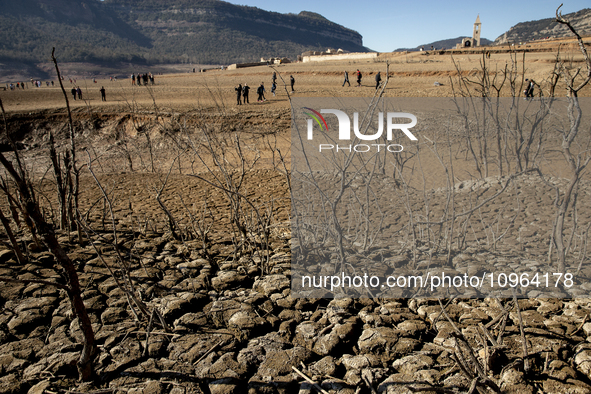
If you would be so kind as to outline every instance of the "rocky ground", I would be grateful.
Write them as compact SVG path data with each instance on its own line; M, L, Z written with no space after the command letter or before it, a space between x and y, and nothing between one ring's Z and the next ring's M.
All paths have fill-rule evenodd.
M274 239L266 274L261 275L259 259L248 254L235 258L230 240L220 240L206 251L199 241L178 241L165 234L118 234L117 246L125 255L134 292L149 310L159 310L164 323L141 311L129 298L129 287L116 284L124 272L113 256L113 233L101 231L81 246L63 234L60 240L78 266L99 349L95 362L96 379L89 383L77 382L76 364L81 348L80 330L65 293L43 284L3 284L0 293L3 306L0 318L0 391L8 393L94 392L207 393L315 393L312 382L329 393L357 393L466 392L475 384L481 392L590 393L591 345L590 299L526 299L517 301L491 298L480 300L458 299L297 299L290 296L290 241L280 236ZM45 251L31 252L28 265L17 265L10 251L2 252L0 275L26 280L39 279L60 281L52 255ZM106 262L114 272L114 277L105 266Z
M135 172L101 172L98 178L113 202L116 233L112 231L110 215L102 203L96 181L88 175L82 178L81 203L91 231L79 245L76 234L61 233L59 240L78 267L86 306L90 313L98 345L95 366L96 377L92 382L78 383L76 366L81 348L81 334L65 291L39 283L4 283L0 289L2 308L0 316L0 391L10 393L105 392L196 393L305 393L323 390L330 393L502 392L591 393L591 320L591 299L487 299L372 298L312 299L291 297L291 263L288 190L285 174L268 166L248 173L249 197L263 206L274 200L268 255L255 240L243 248L236 248L237 238L228 215L229 205L222 192L193 177L175 173L168 178L163 199L179 222L175 239L154 197L155 175ZM64 283L51 253L39 247L23 232L19 241L29 245L26 265L17 264L13 252L5 248L0 255L0 275L25 281L41 279ZM528 203L532 212L543 208L547 191L535 182L521 182L522 195L534 199ZM486 261L496 254L483 246L457 256L457 262L475 258ZM196 225L192 227L187 210L197 217L205 201L211 213L194 221L210 229L205 242ZM543 255L510 248L514 252L512 261L528 258L543 263ZM462 190L494 190L494 181L457 185ZM536 233L524 235L524 243L535 242ZM540 193L536 210L536 189ZM161 313L161 322L152 311Z
M92 382L78 382L77 362L82 348L80 329L65 290L36 281L66 283L53 255L34 241L22 223L10 222L26 255L27 262L19 265L3 234L0 255L0 276L17 280L0 284L0 392L13 393L283 393L458 393L462 392L591 393L591 299L434 298L293 298L291 290L291 219L288 178L290 109L271 100L255 109L223 108L223 116L194 111L186 116L131 101L115 110L78 106L74 111L80 149L81 189L82 244L76 232L58 231L59 240L77 267L98 346ZM451 261L456 265L497 261L510 266L545 266L549 238L548 227L553 221L551 189L532 177L519 182L505 198L493 201L474 220L469 242ZM55 190L47 156L49 130L57 135L60 154L68 144L64 113L56 109L31 113L19 111L20 99L27 111L39 104L13 95L8 125L23 144L23 154L48 220L57 222ZM206 125L226 136L239 135L246 153L247 172L240 191L253 205L244 204L238 211L247 229L243 234L233 220L233 201L215 180L220 171L206 171L214 159L200 160L208 141L186 132ZM458 199L492 195L501 182L493 176L478 182L459 181L455 186ZM523 229L514 228L500 245L490 246L494 217L509 221L518 209ZM229 170L241 162L234 149L236 140L219 138ZM580 187L580 229L589 224L588 180ZM586 263L586 235L577 233L577 253ZM431 206L441 206L448 195L429 195ZM340 79L338 69L331 70L331 81ZM223 82L229 86L244 75ZM3 213L9 218L7 203L2 204ZM267 231L268 238L261 236L259 225ZM505 228L500 219L494 231ZM172 225L165 212L174 218Z

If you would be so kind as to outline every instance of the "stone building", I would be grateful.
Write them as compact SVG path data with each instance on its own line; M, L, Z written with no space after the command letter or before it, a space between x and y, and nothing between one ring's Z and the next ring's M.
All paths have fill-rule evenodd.
M456 49L477 47L480 46L481 28L481 24L480 19L478 15L474 25L472 38L464 38L461 43L456 44Z

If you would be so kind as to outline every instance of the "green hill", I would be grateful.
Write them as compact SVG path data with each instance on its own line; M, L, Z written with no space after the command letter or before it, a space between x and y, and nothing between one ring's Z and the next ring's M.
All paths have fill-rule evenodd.
M283 14L265 11L255 7L239 6L217 0L0 0L0 61L43 62L49 59L51 48L55 46L60 61L104 63L123 62L158 64L166 63L223 64L258 61L262 57L288 57L294 59L304 51L338 48L348 51L366 51L360 34L330 21L315 13L303 11L299 14Z

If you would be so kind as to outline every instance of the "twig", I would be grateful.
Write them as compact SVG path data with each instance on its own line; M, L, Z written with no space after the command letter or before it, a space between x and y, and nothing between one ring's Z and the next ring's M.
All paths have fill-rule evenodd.
M144 348L143 355L145 358L148 354L148 346L151 333L151 330L155 313L155 307L152 311L148 325L146 333L145 347Z
M292 366L292 369L299 375L303 378L309 383L313 385L318 391L324 394L329 394L329 393L320 387L317 383L312 380L307 376L303 373L298 370L295 366Z
M583 327L583 326L586 322L588 317L588 315L585 315L582 322L581 323L575 331L570 334L570 335L574 335L580 331Z
M196 365L204 359L212 352L224 342L224 340L219 340L221 341L215 344L207 351L196 361L192 364L195 365Z
M524 372L529 372L530 366L528 355L527 343L526 340L520 308L515 293L514 294L514 301L517 312L518 317L522 343L523 358Z

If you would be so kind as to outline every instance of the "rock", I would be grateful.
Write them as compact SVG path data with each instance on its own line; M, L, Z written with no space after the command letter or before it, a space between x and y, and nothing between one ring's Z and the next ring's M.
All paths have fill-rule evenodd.
M591 392L591 386L581 381L572 379L568 379L566 382L562 382L551 379L545 379L542 383L542 389L544 393L549 394L561 394L565 393L574 394L587 394Z
M358 340L358 348L361 353L369 353L380 354L389 353L395 346L399 336L397 332L393 329L388 327L377 327L364 330Z
M312 349L315 340L318 333L322 328L321 324L317 322L308 321L304 321L296 327L294 340L293 344L301 346Z
M160 308L162 316L166 319L171 321L177 319L186 313L202 310L205 303L209 300L207 296L199 293L182 292L177 294L173 294L166 296L160 300Z
M163 384L157 381L152 380L147 382L142 386L144 387L134 387L129 390L128 394L161 394L165 391L164 390Z
M330 354L335 348L341 344L341 340L337 334L333 332L329 332L329 333L318 338L315 342L313 347L313 351L322 356Z
M26 368L23 373L23 379L28 381L43 378L43 375L49 373L55 375L64 375L68 377L77 377L78 375L76 364L80 357L80 352L68 352L66 353L55 353Z
M48 380L44 380L40 382L31 387L27 393L28 394L44 394L46 390L50 388L52 383Z
M29 361L22 359L16 358L9 354L0 355L0 370L8 374L15 372L17 373L21 371L29 365Z
M235 271L220 271L217 276L211 279L211 285L216 291L220 292L227 289L233 289L246 286L245 280L247 279L247 275L242 275Z
M0 250L0 263L2 264L6 264L9 260L14 259L15 259L15 255L16 256L13 250L7 249L4 249Z
M309 371L314 375L320 377L327 376L329 375L333 376L337 368L335 362L334 358L331 356L327 356L309 366ZM314 377L311 379L316 380Z
M412 382L413 380L412 375L398 374L392 374L378 385L376 390L378 394L410 394L414 392L408 388L406 384L405 385L397 384L399 382Z
M427 328L426 324L422 321L418 320L409 320L401 322L397 325L397 329L400 331L401 335L405 336L416 337L422 334Z
M29 337L30 332L35 328L46 323L47 317L41 314L36 310L29 310L20 313L12 318L7 325L9 332L13 335L18 338L24 338Z
M200 271L204 266L209 265L209 262L205 259L200 258L186 262L180 263L176 267L184 276L193 277L199 275Z
M8 354L16 358L23 359L31 361L35 360L37 354L42 350L44 346L44 342L37 338L30 338L21 340L7 343L0 346L0 354Z
M372 367L376 366L380 364L380 360L374 355L370 354L353 356L349 354L344 354L341 359L342 364L344 365L347 370L355 370L360 371L365 368Z
M230 378L239 379L244 378L248 368L244 365L237 362L235 358L235 353L229 352L231 353L225 353L216 359L210 367L202 369L199 372L203 379L217 379Z
M307 349L298 346L291 349L274 352L272 357L267 357L259 367L257 373L262 379L273 379L279 376L289 375L289 374L293 373L292 366L299 367L301 362L305 363L312 357L312 353Z
M240 351L237 357L237 361L240 363L249 366L258 366L267 358L268 358L275 353L289 348L292 345L277 333L272 332L264 336L251 339L248 343L247 347Z
M247 330L260 329L267 324L266 320L260 317L255 313L251 310L242 310L237 312L229 319L228 324L228 328L236 328L240 330Z
M591 348L585 348L586 344L577 346L575 353L574 361L577 369L587 376L591 376Z
M138 340L134 338L128 337L122 342L116 345L109 350L110 355L117 364L123 364L140 358L142 354L142 348Z
M19 394L23 392L28 388L28 384L23 381L17 374L10 374L0 377L0 392L4 394Z
M559 360L553 360L548 364L548 368L547 368L549 376L554 379L558 379L562 381L565 381L570 378L574 380L577 376L577 372L567 363L563 361Z
M285 275L279 274L275 274L273 275L267 275L263 277L256 280L253 285L253 290L261 293L268 297L269 296L274 293L279 293L283 290L290 287L291 283L289 279Z
M234 394L241 393L245 392L243 383L242 383L235 379L231 378L226 378L213 381L208 385L210 393L213 394Z
M402 337L398 341L395 346L393 351L393 355L397 357L401 357L407 355L412 352L419 349L422 343L422 342L417 339L413 338L407 338Z
M503 373L501 377L501 381L503 385L514 386L516 385L524 382L524 373L513 368L507 368Z
M175 331L186 331L184 330L192 331L200 329L208 324L208 318L206 314L202 312L196 313L187 313L183 315L173 323Z
M412 375L416 372L420 370L427 369L433 366L434 362L432 358L428 356L420 354L416 354L412 355L409 355L402 358L396 360L392 365L398 372L405 374Z
M534 310L522 310L521 314L524 327L532 327L541 328L545 327L544 323L545 319L542 314ZM515 325L519 327L519 320L518 316L516 312L510 312L510 317Z
M168 348L169 354L169 359L174 360L179 360L183 362L192 364L203 355L212 347L220 341L219 335L203 334L186 334L177 338L169 344Z
M126 309L119 307L109 307L101 314L100 318L103 325L107 325L116 324L125 319L129 317L129 315Z
M51 313L57 304L58 298L56 297L40 297L38 298L27 298L18 304L14 310L15 316L8 322L7 326L10 332L18 338L26 338L32 329L50 322Z

